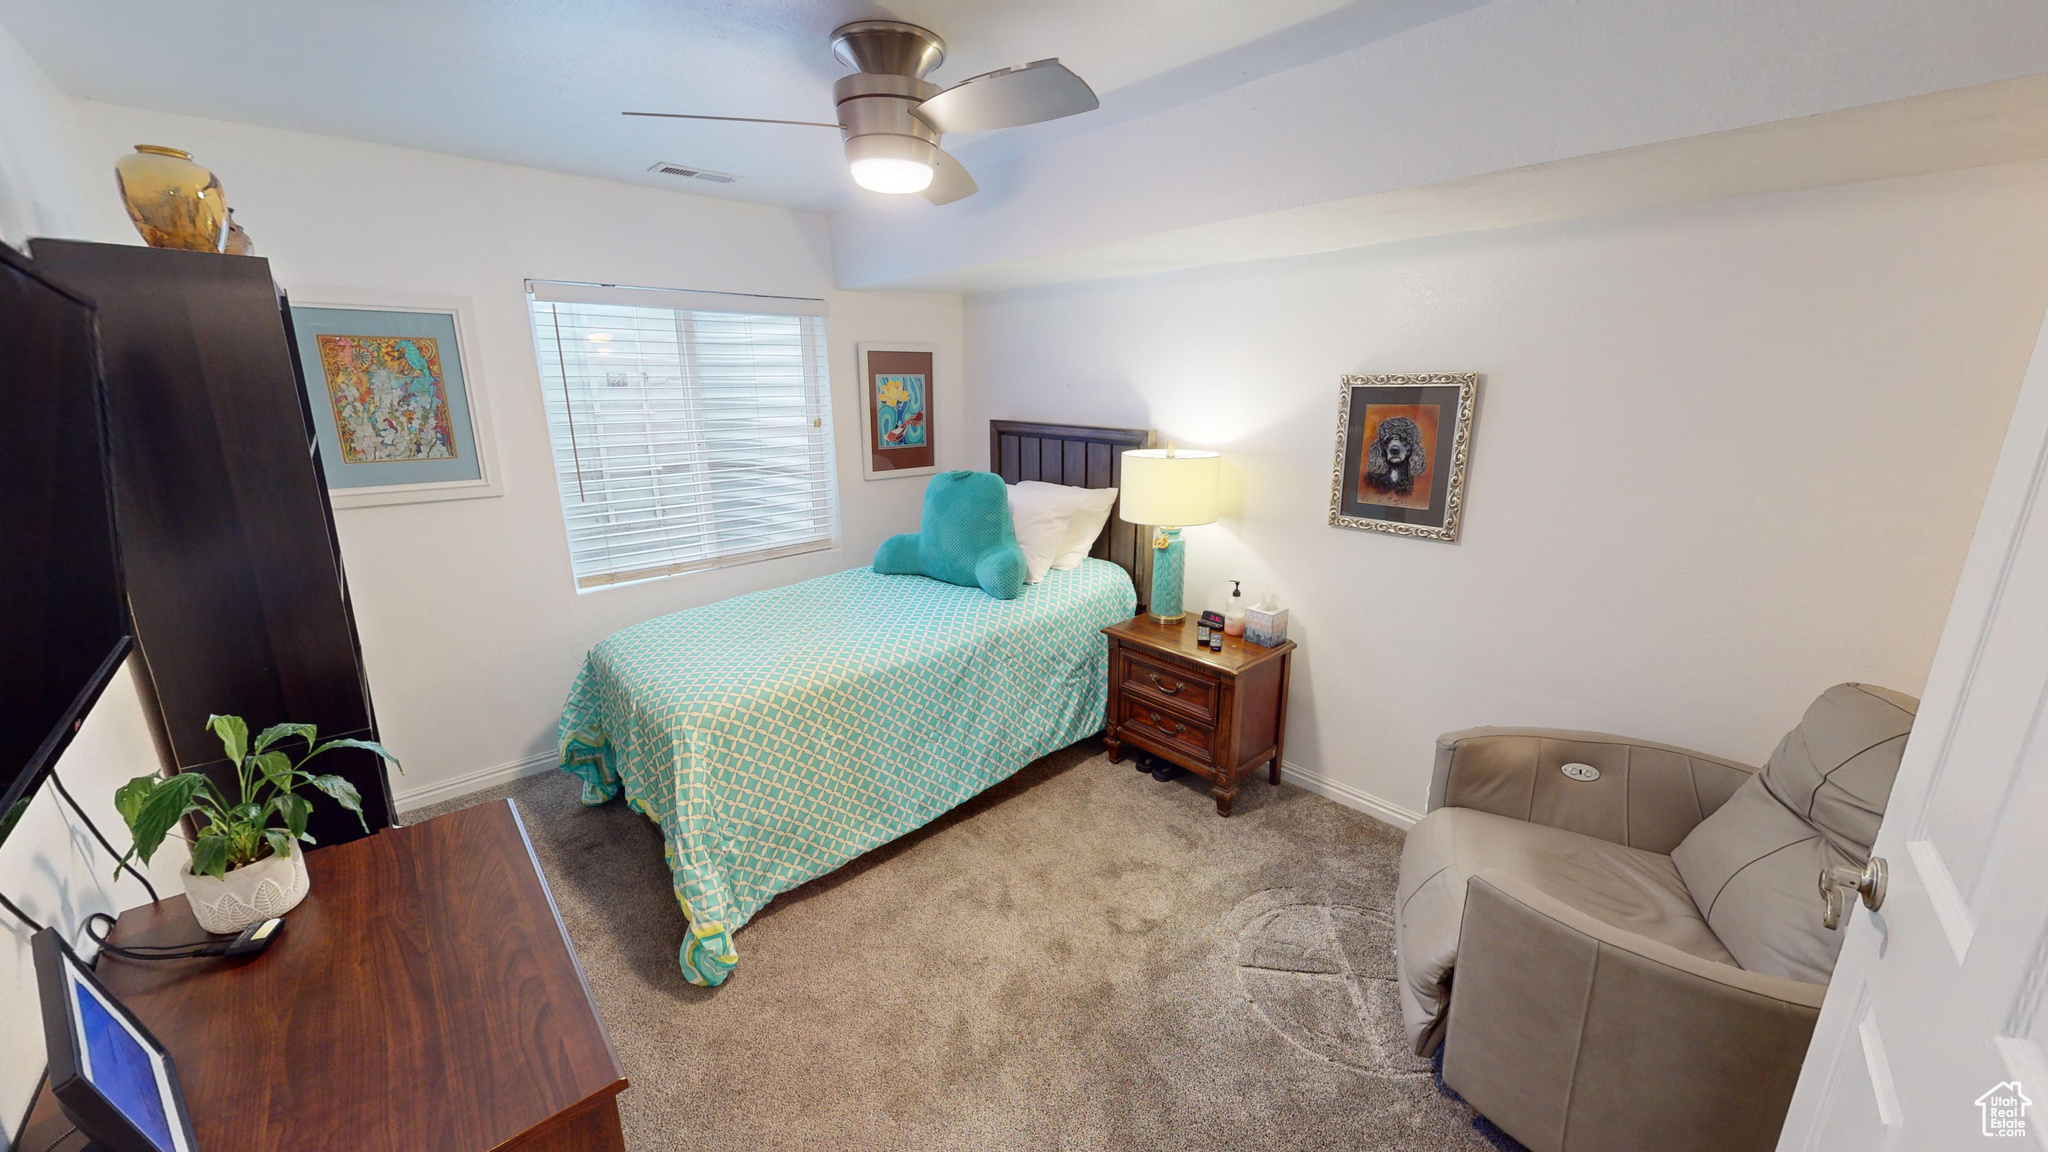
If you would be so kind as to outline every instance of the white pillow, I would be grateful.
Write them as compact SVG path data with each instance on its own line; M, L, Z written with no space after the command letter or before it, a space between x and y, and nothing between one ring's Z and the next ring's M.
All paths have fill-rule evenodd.
M1066 536L1059 548L1052 565L1054 569L1065 570L1076 568L1087 557L1109 516L1118 494L1115 488L1078 490L1084 493L1071 516Z
M1008 499L1015 535L1027 563L1026 584L1042 581L1065 538L1074 503L1059 486L1018 484L1009 488Z

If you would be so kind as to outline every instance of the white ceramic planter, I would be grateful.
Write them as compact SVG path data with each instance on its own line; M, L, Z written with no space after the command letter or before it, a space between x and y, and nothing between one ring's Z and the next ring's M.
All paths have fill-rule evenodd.
M285 914L303 900L311 886L299 845L294 842L289 858L272 856L227 872L223 879L193 874L188 865L182 872L183 883L192 910L200 925L211 934L235 933L264 919Z

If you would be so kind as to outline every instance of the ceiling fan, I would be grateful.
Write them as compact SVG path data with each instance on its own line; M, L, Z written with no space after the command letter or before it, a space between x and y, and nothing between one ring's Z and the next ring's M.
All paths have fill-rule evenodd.
M831 36L834 55L857 70L834 84L837 123L649 112L624 112L633 116L838 128L842 132L851 175L860 187L891 194L921 193L935 205L954 202L978 191L975 181L957 161L937 146L941 134L1016 127L1097 109L1099 101L1087 83L1053 58L982 74L943 89L922 79L945 58L945 44L936 34L915 25L889 20L863 20L840 26Z

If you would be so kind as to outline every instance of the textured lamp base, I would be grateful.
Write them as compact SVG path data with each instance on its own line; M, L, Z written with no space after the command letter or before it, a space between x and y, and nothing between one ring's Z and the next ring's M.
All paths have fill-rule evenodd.
M1153 543L1154 549L1151 596L1148 615L1159 622L1171 624L1185 618L1183 602L1184 568L1184 545L1178 528L1159 527Z

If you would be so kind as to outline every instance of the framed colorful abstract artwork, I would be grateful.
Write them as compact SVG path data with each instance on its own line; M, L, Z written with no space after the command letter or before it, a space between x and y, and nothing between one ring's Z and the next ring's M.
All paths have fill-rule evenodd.
M936 380L934 370L935 347L930 344L863 343L858 346L863 469L866 479L932 474L936 469L933 403Z
M350 293L319 291L309 303L292 302L292 323L332 504L338 508L497 496L502 490L490 457L492 444L484 394L462 347L469 308L467 299L411 300L403 304L375 303Z
M1445 541L1457 541L1465 500L1465 480L1480 378L1475 372L1446 374L1345 376L1340 386L1338 425L1329 523L1337 526Z

